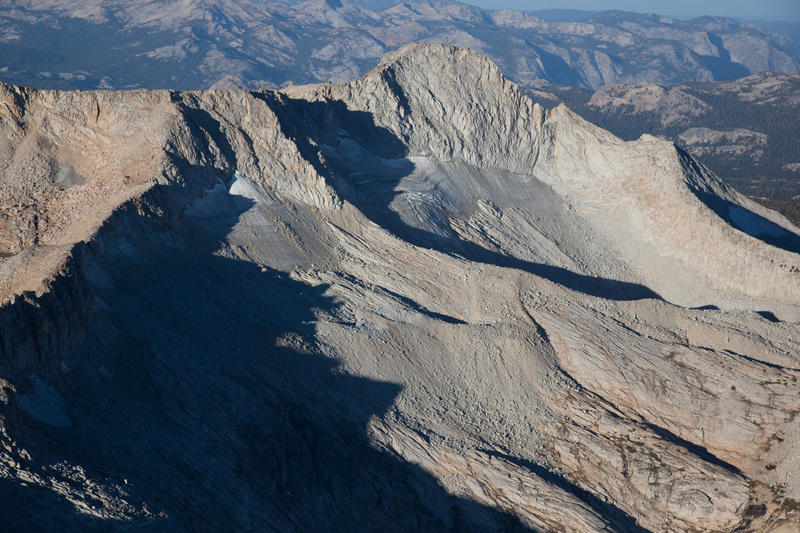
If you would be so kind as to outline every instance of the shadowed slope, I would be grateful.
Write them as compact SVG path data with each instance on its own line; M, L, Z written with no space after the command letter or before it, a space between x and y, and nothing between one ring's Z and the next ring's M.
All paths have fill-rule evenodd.
M613 300L631 300L647 298L660 298L653 290L638 284L586 275L553 265L532 262L495 252L459 237L450 230L447 237L407 224L391 206L401 179L414 171L414 162L402 158L408 153L403 142L388 130L375 124L369 113L349 110L345 102L328 100L313 102L276 96L271 93L253 93L271 105L287 134L295 140L306 158L314 163L317 170L336 186L337 193L360 210L371 220L401 238L415 245L461 256L468 260L501 267L517 269L549 280L581 293ZM356 142L383 157L399 158L391 170L376 168L368 153L362 154L365 159L363 165L332 153L322 163L317 146L338 144L337 132L345 130Z
M111 487L119 483L131 503L156 515L138 517L137 525L173 531L224 529L291 531L475 531L523 531L528 529L504 513L447 494L427 472L374 448L365 437L365 425L371 417L384 415L400 390L398 386L336 372L337 362L319 353L314 339L317 320L344 320L323 286L312 287L231 256L225 250L225 238L239 214L254 207L249 199L233 196L224 200L231 208L210 218L188 217L176 231L166 228L116 251L109 250L96 265L92 289L102 310L93 321L91 338L80 348L84 357L59 380L58 389L70 399L71 427L59 430L22 418L14 432L43 467L66 460L82 465L87 475ZM66 501L59 512L38 488L14 488L14 509L0 504L6 530L13 531L27 526L65 530L128 529L126 523L85 518Z

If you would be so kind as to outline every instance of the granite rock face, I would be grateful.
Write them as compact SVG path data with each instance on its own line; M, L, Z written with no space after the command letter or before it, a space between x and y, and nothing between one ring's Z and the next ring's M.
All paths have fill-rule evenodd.
M646 83L607 86L595 92L577 87L557 86L541 81L522 85L522 90L536 102L552 108L563 102L585 119L608 130L626 140L634 140L647 133L673 141L699 161L712 168L727 183L749 196L787 202L795 202L800 199L800 183L797 172L800 166L795 146L800 140L794 116L800 101L800 76L763 73L725 82L685 83L669 86ZM792 208L783 211L791 215Z
M441 45L416 45L391 53L359 81L259 91L50 92L2 85L0 320L0 517L8 527L71 530L109 528L298 530L783 531L798 526L800 412L800 230L779 215L747 200L673 144L650 137L626 143L562 107L547 109L533 103L487 59L471 51Z

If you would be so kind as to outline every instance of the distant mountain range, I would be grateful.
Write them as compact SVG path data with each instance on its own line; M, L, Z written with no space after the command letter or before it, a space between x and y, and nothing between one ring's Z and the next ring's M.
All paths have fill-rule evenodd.
M608 84L647 82L671 84L693 81L732 80L763 71L800 73L800 45L790 37L792 30L773 34L757 26L723 18L705 17L689 21L615 11L596 13L553 10L536 14L511 10L490 11L450 1L410 0L392 5L391 0L311 0L299 3L247 0L192 0L170 1L138 0L9 0L0 5L0 80L42 88L152 88L199 89L214 87L280 87L289 83L338 82L355 79L367 72L389 50L417 41L449 43L471 48L490 56L509 78L520 83L542 78L552 83L598 89Z

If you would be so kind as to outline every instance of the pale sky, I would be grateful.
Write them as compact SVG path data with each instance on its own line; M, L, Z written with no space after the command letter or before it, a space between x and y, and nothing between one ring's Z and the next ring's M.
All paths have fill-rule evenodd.
M615 9L645 13L655 13L678 17L692 17L704 15L717 15L752 19L781 21L790 20L800 22L800 0L461 0L468 3L491 9L510 8L525 10L560 9L574 9L596 11Z

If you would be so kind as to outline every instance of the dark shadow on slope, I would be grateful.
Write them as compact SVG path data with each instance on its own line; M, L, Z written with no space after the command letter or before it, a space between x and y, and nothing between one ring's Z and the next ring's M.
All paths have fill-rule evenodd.
M236 162L236 154L227 137L223 133L221 123L216 119L198 103L197 97L192 93L173 93L172 100L178 107L187 120L187 124L191 130L193 139L197 142L203 142L206 153L215 153L209 149L209 143L214 143L221 153L228 168L232 168Z
M380 289L401 302L415 311L430 318L452 324L467 324L467 322L457 318L430 310L410 298L404 296L384 288Z
M757 314L769 321L775 323L780 323L781 321L773 312L767 311L756 311Z
M712 304L706 304L708 305L704 305L690 308L690 309L695 310L710 310L717 311L721 309L717 306Z
M556 85L581 86L588 86L587 80L582 79L576 70L572 67L561 57L546 51L540 47L530 45L540 59L547 79L552 83Z
M557 473L553 472L538 464L528 460L508 455L497 451L482 449L481 451L490 456L501 459L527 470L551 484L581 500L602 517L617 530L632 533L649 533L651 531L639 525L635 519L613 504L602 500L598 497L576 485Z
M717 196L697 190L693 190L696 196L722 219L735 228L772 246L794 253L800 253L800 235L795 234L781 227L767 219L740 206L727 201Z
M792 371L796 372L800 371L800 368L784 366L759 359L749 356L727 349L724 350L724 352L733 356L744 359L753 363L766 366L783 372L788 371Z
M718 57L712 56L693 54L704 66L710 70L715 80L720 81L727 81L734 80L748 76L751 74L748 68L739 63L732 61L730 53L725 47L721 37L711 32L707 33L710 42L715 46L718 52Z
M740 206L732 203L714 194L695 187L689 187L697 198L729 224L739 230L772 246L794 253L800 253L800 236L787 230L767 219ZM684 150L675 146L684 164L694 172L701 174L707 172Z
M252 93L268 104L277 115L284 133L295 141L303 156L315 166L316 170L333 184L341 197L355 206L372 221L413 245L429 248L477 262L524 271L562 285L569 289L589 295L614 300L661 299L657 293L644 285L580 274L557 266L528 261L487 249L470 241L462 239L453 232L445 236L409 225L389 206L397 194L396 187L406 172L371 181L369 188L351 178L352 171L332 158L321 158L320 145L336 146L339 142L338 132L346 129L347 135L373 154L383 158L402 158L408 154L403 142L386 129L376 125L370 113L348 110L344 102L330 101L311 102L292 99L278 93Z
M723 460L716 456L704 447L686 440L676 435L667 429L652 423L646 423L645 425L665 441L670 442L684 449L705 461L720 467L730 472L738 475L742 475L741 471L735 466Z
M72 428L47 428L25 417L12 429L40 466L66 461L83 466L89 478L102 484L108 479L122 485L135 506L146 504L153 516L128 522L92 521L48 491L0 484L0 512L4 530L24 529L27 517L43 515L60 531L151 529L161 531L527 531L522 522L502 512L447 493L430 474L390 452L375 449L366 438L369 419L386 415L400 390L398 385L354 376L340 370L336 360L321 355L316 339L319 316L346 323L351 317L326 294L327 286L309 286L278 272L218 254L238 215L253 206L251 200L227 195L228 212L185 221L180 228L160 226L155 220L125 227L150 227L150 233L136 237L127 230L128 244L105 252L99 264L110 280L92 286L99 305L104 308L92 325L91 340L80 348L69 371L57 377L56 387L69 402Z
M56 494L50 490L15 479L0 478L0 529L7 533L32 533L39 532L72 531L101 532L110 530L107 521L78 513L74 505L64 497Z

